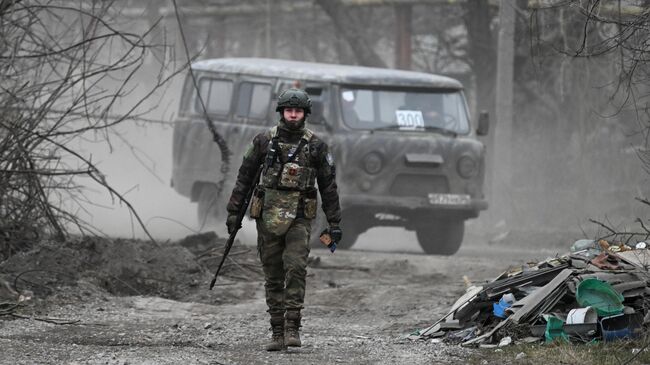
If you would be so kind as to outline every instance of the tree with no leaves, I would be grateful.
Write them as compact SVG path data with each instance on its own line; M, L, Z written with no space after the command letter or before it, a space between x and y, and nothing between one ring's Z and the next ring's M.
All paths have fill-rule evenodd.
M558 6L541 6L532 10L530 20L533 38L531 39L533 47L538 49L550 45L556 52L568 57L606 62L611 66L607 75L598 75L601 79L602 89L609 94L609 102L616 107L616 112L633 109L632 114L638 123L638 130L645 138L645 148L638 152L645 165L646 169L650 174L650 153L648 149L650 141L650 90L648 83L650 76L650 9L648 1L629 1L607 2L597 0L564 2ZM560 24L558 36L554 36L549 25L540 22L544 15L553 14ZM573 22L572 26L568 26L569 21ZM562 42L556 42L559 37Z
M41 0L1 0L0 5L0 109L0 253L0 259L10 255L41 235L50 235L62 240L72 229L82 233L97 232L94 228L79 218L77 213L87 204L92 204L84 195L85 188L79 180L83 177L106 189L114 199L128 206L139 222L139 218L125 199L109 185L90 157L75 150L73 141L91 136L95 139L107 141L114 132L112 127L141 116L145 101L153 96L177 71L164 75L162 71L169 66L167 46L152 44L152 32L158 31L157 23L141 33L128 31L119 23L120 11L114 2L97 0L80 2ZM151 85L146 89L137 82L136 74L145 68L156 68ZM155 55L164 55L152 65L149 61Z

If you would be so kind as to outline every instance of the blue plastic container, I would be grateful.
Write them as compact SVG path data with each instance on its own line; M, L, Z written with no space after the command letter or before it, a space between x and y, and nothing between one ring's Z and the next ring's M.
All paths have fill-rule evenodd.
M642 332L642 328L643 316L639 313L634 313L630 314L620 314L602 318L599 322L602 336L604 341L611 341L628 338L627 339L639 337Z
M493 314L497 317L502 318L506 318L507 316L505 312L506 309L512 306L512 302L509 302L505 300L505 296L504 295L497 303L493 303Z

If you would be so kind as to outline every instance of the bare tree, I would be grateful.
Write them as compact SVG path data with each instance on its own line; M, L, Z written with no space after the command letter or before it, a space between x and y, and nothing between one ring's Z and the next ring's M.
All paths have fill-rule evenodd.
M650 154L648 150L650 143L650 87L648 87L650 78L650 43L646 40L650 39L650 9L647 2L631 1L605 2L598 0L590 0L585 2L571 1L561 5L560 10L565 14L572 14L574 27L565 31L575 34L571 37L564 36L565 41L554 47L556 51L568 57L595 60L603 60L611 64L611 73L604 78L602 84L607 85L605 90L609 92L609 102L617 108L613 115L623 112L625 118L634 117L638 124L638 130L645 138L645 149L639 150L639 155L650 173ZM535 28L538 44L547 39L547 30L540 28ZM533 16L545 12L557 12L557 7L541 7L532 12ZM624 113L631 108L635 113Z
M463 18L467 32L467 59L475 76L476 88L477 110L487 110L493 113L495 100L494 90L496 67L496 39L491 28L491 23L495 16L495 12L490 7L487 0L466 1L462 5L465 12Z
M512 167L516 183L508 191L516 205L514 215L517 225L548 228L566 225L558 211L581 215L585 212L604 212L621 217L633 214L628 197L635 192L647 192L646 178L630 146L639 147L637 154L647 156L648 114L647 107L648 86L647 44L642 43L648 38L647 11L626 1L618 3L591 1L518 2L515 38L516 46L514 72L514 108L513 138L510 144L513 148ZM633 134L641 130L645 139L645 148L640 134Z
M73 142L88 136L108 141L118 124L141 117L146 101L176 73L170 72L165 76L162 71L171 63L166 59L158 60L159 72L155 73L150 87L139 84L137 74L145 67L157 67L146 64L147 56L154 47L166 47L149 43L151 33L159 28L155 25L140 33L128 31L119 23L120 11L113 1L88 1L77 3L49 0L1 0L0 5L0 88L0 194L0 249L5 257L42 234L51 234L61 240L74 228L82 233L98 232L76 214L92 202L85 197L86 187L81 178L92 182L107 190L114 200L126 205L139 220L129 203L107 183L105 178L89 156L77 151ZM164 50L156 55L170 54Z
M348 9L344 9L344 6L340 0L315 0L319 5L329 16L334 24L335 28L339 30L344 38L349 44L360 65L375 67L386 67L386 65L373 49L364 37L367 30L363 28L362 20L360 16L354 14Z

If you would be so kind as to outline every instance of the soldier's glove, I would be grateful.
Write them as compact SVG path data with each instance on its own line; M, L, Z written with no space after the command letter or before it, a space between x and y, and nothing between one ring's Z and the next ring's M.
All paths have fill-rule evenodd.
M226 223L228 234L230 234L237 229L241 228L241 222L238 226L237 223L238 218L237 214L229 214L227 218Z
M321 232L320 237L321 242L325 244L329 248L332 253L336 251L337 245L342 237L342 232L338 225L330 225L330 227L325 229Z
M329 232L332 238L332 240L338 243L340 243L342 238L342 231L338 225L333 225L331 224L329 228Z

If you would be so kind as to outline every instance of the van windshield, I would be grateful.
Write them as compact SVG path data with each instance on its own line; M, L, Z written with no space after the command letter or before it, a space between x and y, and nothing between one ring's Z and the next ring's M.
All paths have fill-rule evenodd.
M465 101L462 92L458 90L424 91L400 90L388 90L342 87L340 94L341 113L345 124L351 128L371 130L386 129L424 131L434 130L459 134L465 134L469 132L469 124Z

